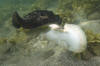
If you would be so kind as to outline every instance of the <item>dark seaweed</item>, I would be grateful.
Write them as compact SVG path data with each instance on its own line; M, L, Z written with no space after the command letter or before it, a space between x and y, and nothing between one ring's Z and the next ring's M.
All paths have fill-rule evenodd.
M48 24L54 23L61 24L62 19L58 16L60 15L55 15L52 11L44 10L36 10L32 12L25 16L23 17L25 18L21 18L16 11L15 14L14 12L12 19L12 23L16 28L20 28L21 27L30 29L31 28L35 28L43 25Z

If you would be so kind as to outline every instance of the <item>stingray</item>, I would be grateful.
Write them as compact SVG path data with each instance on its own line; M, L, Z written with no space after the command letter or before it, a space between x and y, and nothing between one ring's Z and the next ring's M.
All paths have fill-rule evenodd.
M36 10L34 11L30 13L29 13L22 18L22 16L21 18L17 11L13 13L12 19L12 23L14 27L18 28L22 27L28 29L36 28L37 27L47 24L53 24L51 23L61 24L62 20L59 15L54 14L52 11L44 10Z

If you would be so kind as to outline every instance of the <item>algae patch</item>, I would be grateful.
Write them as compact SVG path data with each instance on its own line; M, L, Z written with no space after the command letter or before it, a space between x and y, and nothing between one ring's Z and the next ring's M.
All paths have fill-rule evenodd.
M84 59L88 59L94 56L100 56L100 34L95 34L90 30L86 31L85 31L87 36L88 44L87 50L84 52L83 52L82 56Z

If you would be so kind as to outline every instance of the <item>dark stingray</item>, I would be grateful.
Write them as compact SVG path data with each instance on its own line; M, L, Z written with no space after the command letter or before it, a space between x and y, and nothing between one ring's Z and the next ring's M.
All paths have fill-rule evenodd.
M55 15L52 11L44 10L36 10L28 14L22 18L21 18L17 12L14 12L13 16L12 17L12 24L17 28L23 27L24 28L30 29L34 28L47 24L53 24L51 23L61 24L62 19L58 16L60 15Z

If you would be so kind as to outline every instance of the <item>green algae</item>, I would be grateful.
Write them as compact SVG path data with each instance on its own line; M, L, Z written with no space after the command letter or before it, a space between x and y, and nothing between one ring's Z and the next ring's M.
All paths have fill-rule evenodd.
M96 34L94 33L90 30L86 31L86 32L88 43L87 52L91 53L93 56L100 56L100 34Z
M87 31L86 32L88 43L100 43L100 34L96 34L89 30Z
M95 12L98 11L100 11L99 6L100 8L100 3L99 5L100 1L98 0L66 0L68 1L65 0L61 1L63 0L59 0L59 2L58 7L56 11L58 11L58 13L60 13L64 22L66 23L67 22L72 23L77 22L75 23L83 21L88 20L89 15L90 15Z
M0 38L0 45L1 45L7 42L7 39L5 38Z
M22 32L16 31L18 32L13 35L12 36L9 40L10 42L14 42L18 43L22 42L26 42L28 37L25 33L26 32Z

